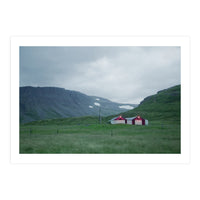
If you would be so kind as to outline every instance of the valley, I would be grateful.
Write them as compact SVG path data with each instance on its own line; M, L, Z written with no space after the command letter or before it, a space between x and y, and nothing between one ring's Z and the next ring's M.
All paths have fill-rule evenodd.
M122 112L117 115L121 115L124 117L130 117L139 115L149 120L148 126L121 124L112 125L108 121L116 115L102 116L100 121L98 116L94 116L70 117L66 118L50 119L34 121L20 125L20 153L26 154L29 153L77 153L104 153L102 154L113 153L123 154L130 153L150 154L159 153L181 153L181 141L180 116L181 112L180 93L180 85L178 85L158 92L154 95L147 97L135 108L126 112Z

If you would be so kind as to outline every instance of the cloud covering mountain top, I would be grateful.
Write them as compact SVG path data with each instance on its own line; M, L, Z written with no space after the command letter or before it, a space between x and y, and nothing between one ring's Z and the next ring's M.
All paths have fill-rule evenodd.
M158 47L153 47L20 47L20 86L54 86L79 91L92 96L100 96L116 102L127 103L138 103L145 97L154 93L159 90L175 85L180 84L180 47Z

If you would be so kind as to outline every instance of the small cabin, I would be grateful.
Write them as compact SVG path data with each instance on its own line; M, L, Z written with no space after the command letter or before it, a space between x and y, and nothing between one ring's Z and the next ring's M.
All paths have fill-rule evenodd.
M146 119L144 119L140 116L134 116L136 117L126 118L127 120L127 124L138 125L148 125L148 120Z
M110 120L111 124L126 124L127 123L127 119L122 117L123 116L119 116L117 117L116 117Z

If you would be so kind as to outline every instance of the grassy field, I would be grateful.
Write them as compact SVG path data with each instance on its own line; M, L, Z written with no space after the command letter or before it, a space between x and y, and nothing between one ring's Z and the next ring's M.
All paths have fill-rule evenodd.
M180 153L180 125L172 122L165 122L155 121L146 126L122 125L98 124L65 125L57 124L59 125L54 124L38 125L34 124L24 125L20 125L20 153L69 153L101 153L105 154L110 153L116 153L120 154L131 153Z
M179 85L163 90L154 95L148 97L143 100L138 107L134 109L121 114L124 117L131 117L139 115L149 120L149 126L121 125L111 125L107 122L115 116L102 117L101 120L102 124L99 124L99 118L91 116L78 117L58 119L50 119L32 122L20 126L20 153L119 153L117 154L126 153L180 153L181 135L180 125L181 107L180 96L181 98L181 86Z

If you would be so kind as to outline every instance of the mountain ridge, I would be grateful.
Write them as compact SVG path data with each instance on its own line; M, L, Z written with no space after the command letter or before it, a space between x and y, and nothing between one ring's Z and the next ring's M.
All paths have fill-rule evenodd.
M144 118L149 120L149 124L154 123L160 123L164 124L165 122L172 125L175 123L176 124L180 124L181 120L180 115L181 117L181 85L177 85L167 89L161 90L159 91L155 94L148 96L141 101L139 105L135 108L126 112L116 114L104 117L102 117L102 123L106 124L114 117L121 115L124 117L132 117L138 115L139 115ZM100 123L98 116L94 117L87 116L85 117L75 117L59 119L53 119L37 121L29 123L26 124L29 125L47 125L51 124L58 125L64 125L69 124L67 125L88 124L96 124Z
M57 118L75 117L88 116L99 116L99 105L101 105L101 116L107 116L112 114L116 114L128 110L123 108L119 108L119 106L124 105L130 105L136 108L137 104L124 104L113 102L107 99L101 97L93 96L89 96L78 91L71 90L67 90L63 88L55 87L41 87L25 86L20 88L20 123L25 123L38 120Z

